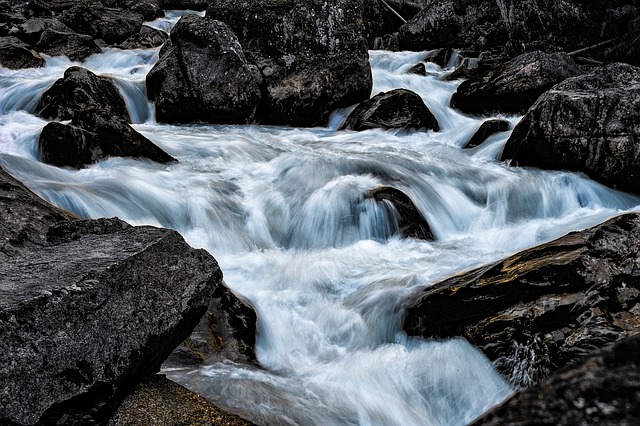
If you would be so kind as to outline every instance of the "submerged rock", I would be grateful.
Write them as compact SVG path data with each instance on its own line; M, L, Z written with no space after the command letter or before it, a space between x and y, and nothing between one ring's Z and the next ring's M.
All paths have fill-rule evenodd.
M368 192L365 198L372 198L376 201L390 203L398 213L399 219L399 227L400 235L405 238L411 238L423 240L434 240L434 236L427 221L413 202L405 193L395 188L387 186L380 186Z
M55 424L62 419L99 419L110 398L126 389L142 377L157 370L169 353L189 334L204 312L216 287L221 285L221 273L214 259L203 250L191 249L175 231L149 227L133 227L117 219L103 219L67 222L51 227L48 232L48 245L33 248L0 264L0 365L0 381L3 385L0 395L0 423L34 424L39 420L46 424Z
M101 53L102 49L97 45L92 37L88 35L57 31L53 29L47 29L42 33L38 43L34 47L40 52L50 56L65 56L74 61L83 61L92 54Z
M428 288L407 304L407 315L404 327L408 334L439 338L463 336L487 355L501 374L517 387L528 387L578 359L612 342L640 333L640 269L636 256L640 249L640 214L626 214L584 231L572 233L549 243L522 252L494 264L454 277Z
M182 17L171 33L171 43L162 49L160 59L149 73L146 81L148 93L156 108L156 116L158 121L170 123L191 123L196 122L219 123L248 123L253 121L257 108L262 96L260 87L262 77L257 67L248 63L237 39L228 26L221 22L191 15Z
M499 119L490 119L484 121L466 145L465 148L472 148L477 146L481 144L488 138L494 134L508 131L510 128L510 124L508 121Z
M451 101L451 106L466 113L477 114L493 113L497 112L518 114L523 113L535 102L537 98L554 85L568 78L582 74L582 71L566 53L555 53L551 54L538 51L521 55L504 64L473 76L461 84L453 95Z
M601 425L629 425L640 424L640 395L638 391L640 387L640 336L635 336L616 343L609 347L574 363L531 388L518 393L474 423L474 425L503 425L507 424L530 425L576 425L580 424Z
M44 66L45 60L34 50L30 46L13 36L6 37L0 37L0 66L11 69L35 68Z
M363 0L337 0L329 2L321 0L286 0L275 2L267 0L221 0L209 3L207 17L227 23L238 37L248 59L257 65L264 77L265 85L264 95L258 118L265 123L301 126L311 126L326 123L331 112L338 108L353 105L370 97L372 82L363 17Z
M36 107L36 113L44 118L51 120L71 120L80 112L91 110L107 111L115 117L129 122L130 118L124 100L115 86L109 78L98 76L84 68L73 66L66 70L63 77L55 82L52 87L45 91L40 101Z
M640 68L622 64L612 64L586 75L566 80L543 95L527 113L523 119L515 128L504 149L501 159L512 159L514 164L556 170L565 169L582 172L597 181L625 191L640 193L640 146L638 142L640 135Z
M383 92L357 106L349 116L342 127L343 129L360 131L375 128L390 129L394 128L403 129L428 129L438 131L439 127L436 119L419 95L407 89L395 89L388 92Z

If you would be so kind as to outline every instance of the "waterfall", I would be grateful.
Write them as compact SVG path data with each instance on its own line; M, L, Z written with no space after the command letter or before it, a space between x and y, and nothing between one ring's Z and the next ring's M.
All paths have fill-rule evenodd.
M508 167L497 160L509 133L495 135L474 150L460 149L483 121L448 108L448 103L459 82L444 81L444 70L429 62L427 77L406 73L428 53L370 51L375 93L403 86L419 94L440 122L441 132L370 131L356 132L336 130L349 110L336 111L329 127L300 129L254 125L241 126L207 125L170 126L155 123L144 90L144 77L158 57L157 49L125 51L113 49L89 58L83 65L98 74L112 77L126 100L136 129L180 161L169 166L131 158L110 158L81 170L51 167L38 161L37 136L46 122L32 114L41 95L73 63L59 58L48 58L46 68L15 71L0 69L0 164L42 197L83 217L117 216L133 224L147 224L177 229L192 246L207 248L220 262L228 286L252 303L258 314L257 357L261 368L230 363L209 365L194 371L176 370L165 373L217 403L264 424L456 425L468 423L512 392L485 357L465 340L435 341L407 336L402 330L402 303L412 294L447 277L610 218L639 204L639 198L610 189L577 174ZM399 237L397 212L391 206L365 198L364 194L380 185L390 185L405 192L428 220L437 239L433 243ZM501 117L515 124L520 117Z

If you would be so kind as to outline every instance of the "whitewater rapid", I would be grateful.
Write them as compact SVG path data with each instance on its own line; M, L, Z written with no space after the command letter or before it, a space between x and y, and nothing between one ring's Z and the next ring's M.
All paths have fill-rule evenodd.
M36 139L46 122L32 114L41 94L73 64L64 58L47 58L46 68L12 71L0 68L0 165L42 197L83 217L117 216L131 223L176 228L192 246L206 248L220 263L227 285L254 307L258 315L256 353L261 368L226 362L191 371L173 370L166 373L217 403L261 424L456 425L468 423L511 393L510 387L479 351L463 340L436 341L406 336L402 329L404 302L416 292L444 278L577 230L592 226L640 204L639 198L611 190L578 174L509 167L497 160L509 133L494 135L476 149L462 150L483 119L464 116L448 107L448 102L460 81L449 82L442 79L447 70L427 62L427 77L409 74L407 69L426 58L426 53L370 51L375 93L403 86L420 94L440 123L441 132L366 131L356 132L336 130L348 111L337 111L326 128L289 128L254 125L243 126L201 125L172 126L156 124L145 92L144 77L157 59L158 49L123 51L114 49L89 58L82 65L101 75L112 77L124 96L136 129L180 161L169 166L132 158L111 158L81 170L55 168L40 162ZM390 185L406 193L426 217L437 239L432 243L398 237L398 218L394 210L363 196L378 185ZM502 117L515 125L520 117Z

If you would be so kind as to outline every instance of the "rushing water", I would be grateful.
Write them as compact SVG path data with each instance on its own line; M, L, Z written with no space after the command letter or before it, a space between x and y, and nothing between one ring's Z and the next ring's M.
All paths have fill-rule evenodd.
M299 129L261 126L169 126L156 124L144 90L144 77L157 59L157 50L110 51L89 58L83 65L99 74L112 76L128 102L135 128L180 161L176 164L162 165L144 160L112 158L78 171L41 164L35 142L45 122L31 114L41 94L73 63L63 58L49 58L45 68L16 71L0 70L0 165L45 198L84 217L117 216L133 224L149 224L177 229L193 246L207 248L219 260L227 285L253 305L258 314L257 357L262 368L226 363L211 365L196 371L169 371L170 376L213 400L263 424L457 425L467 423L509 395L510 388L481 353L464 340L436 341L407 337L402 330L402 303L413 293L455 273L484 264L572 231L593 225L639 204L639 199L602 186L576 174L513 168L497 161L508 134L496 135L472 151L461 149L482 122L460 114L446 106L458 83L441 80L445 70L428 63L428 77L407 74L408 68L425 58L425 53L371 52L375 93L398 87L410 88L421 95L440 123L441 132L336 131L347 111L336 111L328 128ZM393 209L362 196L378 185L392 185L408 194L429 221L438 241L426 242L398 238L398 217ZM518 117L505 117L515 125Z

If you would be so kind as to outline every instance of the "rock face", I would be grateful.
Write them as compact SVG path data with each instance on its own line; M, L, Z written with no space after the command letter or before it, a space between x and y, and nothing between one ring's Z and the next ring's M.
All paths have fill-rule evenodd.
M45 62L43 58L34 50L28 45L24 43L17 38L12 36L7 37L0 37L0 66L11 69L35 68L44 66Z
M357 131L378 128L389 129L393 128L404 129L428 129L438 131L439 127L436 119L418 94L406 89L397 89L381 93L357 106L347 119L342 128Z
M463 336L483 351L506 378L516 387L527 387L581 357L612 342L640 333L640 269L636 256L640 248L640 214L627 214L581 232L573 233L554 241L520 253L500 262L454 277L425 290L416 301L409 302L405 328L408 334L440 338Z
M160 375L155 375L148 378L134 389L133 393L125 400L109 422L107 426L130 426L203 425L248 426L253 424L235 415L229 414L222 411L208 402L202 397L171 381Z
M472 148L477 146L481 144L488 138L494 134L501 132L507 132L510 128L510 124L508 121L499 119L490 119L485 121L484 121L466 145L465 148Z
M423 240L434 240L434 236L427 221L413 202L405 193L395 188L387 186L381 186L370 191L366 194L366 198L372 198L379 202L389 203L394 207L398 214L399 218L399 231L401 236L405 238L411 238Z
M93 109L97 110L108 111L114 116L127 121L130 119L124 100L110 79L98 76L86 69L74 66L67 69L63 77L55 82L53 86L45 92L36 108L36 113L44 118L51 120L71 120L80 112Z
M47 29L42 33L40 38L35 47L37 51L52 56L66 56L73 61L83 61L92 54L101 53L102 49L96 44L92 37L88 35L57 31L52 29Z
M363 0L336 0L329 2L321 0L222 0L208 3L207 17L226 22L238 37L249 60L257 65L264 77L265 85L263 100L258 118L266 123L300 126L310 126L326 123L331 112L337 108L348 106L370 98L372 83L363 18Z
M262 98L260 86L262 78L257 67L248 63L237 39L227 26L221 22L190 15L182 18L171 32L171 44L162 50L160 59L147 76L147 87L149 96L155 103L157 121L172 123L206 122L211 123L247 123L253 121L258 104Z
M640 193L640 171L637 167L640 157L640 146L637 141L640 134L640 68L622 64L611 64L590 74L570 79L556 86L540 98L515 128L505 147L502 159L512 159L516 165L537 167L545 169L564 169L583 172L593 179L625 191Z
M203 250L191 249L175 231L148 227L133 227L117 219L67 222L51 227L47 233L48 245L35 248L2 263L0 277L0 382L4 384L0 396L0 421L31 425L40 419L48 424L56 424L59 414L77 411L86 413L95 406L85 406L86 398L74 405L72 397L110 394L127 387L141 377L157 370L164 359L188 335L203 314L216 287L221 284L221 273L214 259Z
M132 128L125 120L115 117L107 111L91 109L77 113L70 125L54 122L48 123L41 132L38 143L42 161L60 167L68 166L76 168L81 168L88 164L94 163L106 157L133 157L146 158L161 163L175 162L176 160Z
M579 361L531 388L517 394L500 406L478 420L474 425L503 425L507 424L530 425L575 425L579 424L618 425L632 425L640 423L640 415L638 408L640 401L640 336L635 336L616 343L611 347Z
M451 100L451 106L467 113L476 114L492 113L497 112L519 114L523 113L535 102L537 98L554 85L570 77L579 75L583 72L566 53L555 53L551 54L538 51L521 55L502 65L474 76L460 85Z

